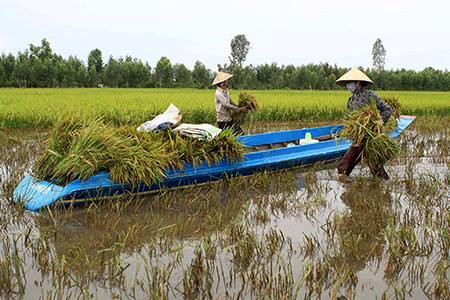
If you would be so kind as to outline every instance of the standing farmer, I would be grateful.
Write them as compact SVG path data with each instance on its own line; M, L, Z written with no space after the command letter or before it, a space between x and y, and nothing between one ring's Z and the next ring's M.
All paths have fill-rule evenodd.
M380 112L384 125L386 124L391 114L391 108L373 91L368 88L374 83L370 78L357 68L353 68L342 76L336 81L336 84L346 87L352 94L349 99L347 105L348 111L357 110L374 100L378 109ZM349 176L355 166L359 163L364 146L364 142L357 144L352 144L337 167L338 173L345 177ZM372 174L385 180L389 180L389 177L385 170L383 165L379 165L374 169L370 170Z
M217 124L220 129L226 129L231 128L237 134L242 134L243 132L242 128L237 124L233 122L232 117L232 113L247 112L247 108L241 108L237 106L233 103L229 94L228 89L229 80L233 75L224 72L218 71L218 72L212 84L217 87L215 94L215 102L216 116Z

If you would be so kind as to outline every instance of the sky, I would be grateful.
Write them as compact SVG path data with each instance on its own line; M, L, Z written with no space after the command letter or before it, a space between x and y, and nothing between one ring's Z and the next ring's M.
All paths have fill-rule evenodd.
M450 69L450 0L382 0L374 1L352 0L345 1L305 0L257 0L236 1L172 0L157 1L149 0L28 0L0 0L0 52L13 53L26 49L30 43L39 45L42 38L47 38L55 52L64 56L75 55L86 62L89 52L96 47L102 50L104 62L111 55L118 57L129 55L144 60L154 67L161 56L166 56L174 63L182 63L191 68L198 59L214 71L218 64L228 63L231 39L238 34L245 34L252 45L245 64L259 64L276 62L280 65L297 65L326 62L343 67L361 66L372 67L372 47L377 37L381 39L386 50L386 69L402 68L420 70L429 66L439 69Z

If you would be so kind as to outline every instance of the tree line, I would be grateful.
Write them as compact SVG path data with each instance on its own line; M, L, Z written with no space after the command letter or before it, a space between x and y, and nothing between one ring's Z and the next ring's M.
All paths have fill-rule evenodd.
M75 56L63 57L52 50L49 42L44 38L39 45L30 44L26 50L18 52L17 55L3 53L0 57L0 87L96 87L101 86L131 88L155 87L168 88L176 87L191 88L209 88L215 73L198 60L192 70L179 63L174 64L166 57L161 57L153 69L148 63L136 58L129 56L119 58L109 57L107 61L103 61L102 53L99 49L95 49L90 52L86 64L80 59ZM302 65L302 66L270 64L252 65L243 66L242 62L230 59L232 64L222 66L218 64L218 69L234 74L231 87L238 89L304 89L327 90L339 89L334 81L349 69L326 63ZM421 71L401 69L397 70L384 70L380 68L362 69L375 83L378 89L389 90L425 90L446 91L450 90L450 72L446 70L438 70L428 67ZM243 51L249 51L244 46Z

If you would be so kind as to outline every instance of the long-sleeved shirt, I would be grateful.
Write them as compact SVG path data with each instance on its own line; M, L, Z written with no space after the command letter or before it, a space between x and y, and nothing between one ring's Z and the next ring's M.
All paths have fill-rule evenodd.
M231 113L234 111L235 112L239 112L240 108L233 103L229 94L227 90L225 89L221 89L219 86L216 90L215 95L215 102L216 116L217 122L227 122L232 121Z
M382 118L384 124L386 124L392 112L391 107L387 104L372 90L365 89L363 90L354 92L348 101L347 105L348 111L356 110L369 103L374 100Z

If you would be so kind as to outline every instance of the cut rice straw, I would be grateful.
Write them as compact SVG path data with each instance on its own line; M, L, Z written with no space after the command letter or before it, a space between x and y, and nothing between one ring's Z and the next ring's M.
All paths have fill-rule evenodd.
M244 148L236 139L235 135L229 130L222 131L217 137L209 141L202 141L188 137L183 137L171 131L143 133L129 127L116 128L104 123L101 119L84 120L74 116L60 121L50 134L46 151L39 157L33 169L35 176L43 180L48 180L65 183L78 179L85 180L101 171L108 171L113 181L135 187L141 184L149 185L157 183L164 179L167 168L182 169L187 162L196 166L203 162L209 164L216 163L224 159L233 160L239 160L243 158Z
M364 148L362 152L362 161L373 171L395 157L399 151L399 145L391 138L389 133L390 129L384 126L382 119L374 103L372 103L348 114L347 118L344 122L344 127L339 134L340 139L341 138L349 139L354 144L363 144Z

